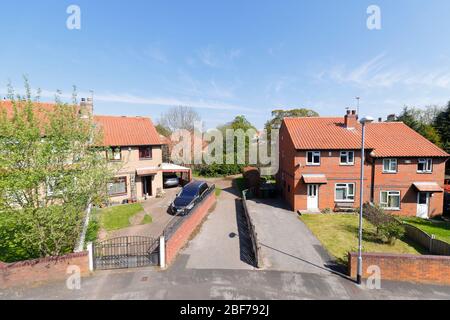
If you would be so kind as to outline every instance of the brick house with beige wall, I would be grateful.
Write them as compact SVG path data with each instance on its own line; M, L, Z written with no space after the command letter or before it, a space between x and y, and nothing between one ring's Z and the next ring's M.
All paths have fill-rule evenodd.
M108 147L109 150L105 152L105 155L112 165L116 165L118 168L114 181L108 184L108 190L110 197L112 203L120 203L124 201L136 201L155 196L158 192L162 191L163 187L162 154L162 142L150 118L140 117L108 116L94 116L94 122L100 128L103 135L103 147Z
M277 177L277 183L284 198L294 211L318 212L327 208L334 210L345 207L359 208L361 151L361 126L355 111L348 111L344 117L285 118L282 123L279 136L280 150L280 167ZM364 168L364 202L371 202L384 207L387 212L398 215L428 217L437 216L443 214L445 163L450 155L401 122L374 122L366 126L366 150Z
M105 156L118 171L114 180L107 185L111 203L121 203L125 201L136 201L155 196L159 190L163 190L163 174L164 168L162 162L162 142L150 118L142 117L93 115L93 100L83 98L78 106L80 117L92 117L95 124L101 132L103 141L99 147L106 147L112 151L105 152ZM35 113L42 121L46 121L46 112L52 112L55 105L51 103L36 103ZM13 104L9 101L0 101L0 110L5 110L8 116L13 116Z

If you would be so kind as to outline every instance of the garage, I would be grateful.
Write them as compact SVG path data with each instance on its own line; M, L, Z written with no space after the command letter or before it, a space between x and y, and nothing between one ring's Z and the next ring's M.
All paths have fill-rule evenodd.
M188 183L192 180L192 171L190 168L170 163L162 163L161 168L163 175L163 188L176 187L175 183L178 178L178 184L182 186L186 185Z

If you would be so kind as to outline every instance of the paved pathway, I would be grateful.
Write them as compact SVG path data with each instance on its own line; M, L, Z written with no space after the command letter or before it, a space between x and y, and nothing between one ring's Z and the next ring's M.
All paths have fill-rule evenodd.
M263 259L264 269L307 273L324 274L329 273L329 265L332 264L332 260L328 255L325 250L317 239L309 230L293 211L287 210L281 199L252 199L247 201L247 206L255 227L257 233Z
M188 246L181 254L187 256L187 269L253 269L252 265L254 260L250 247L250 242L244 222L241 203L236 190L232 185L232 179L207 179L209 183L214 183L223 190L217 201L215 209L211 212L196 236L188 245Z

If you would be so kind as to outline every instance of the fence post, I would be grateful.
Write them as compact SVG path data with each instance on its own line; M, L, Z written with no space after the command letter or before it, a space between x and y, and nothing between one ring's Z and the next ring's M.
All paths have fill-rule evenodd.
M91 242L90 241L87 245L88 254L89 260L89 271L94 271L94 262L93 247L93 243Z
M160 266L163 270L166 266L165 246L165 239L164 235L161 235L159 240L160 242L160 251L159 249L160 255Z

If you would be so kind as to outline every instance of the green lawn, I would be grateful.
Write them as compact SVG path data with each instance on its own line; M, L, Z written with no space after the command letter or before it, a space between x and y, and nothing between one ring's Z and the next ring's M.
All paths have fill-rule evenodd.
M150 215L146 214L143 219L141 223L139 224L143 225L152 223L152 217Z
M98 217L101 227L107 231L111 231L121 229L130 226L130 218L143 210L142 204L137 203L135 204L131 204L115 206L99 210L95 213Z
M349 251L357 252L358 244L358 216L346 214L341 215L337 214L329 214L325 215L302 215L300 218L310 229L332 256L336 258L339 264L347 264L348 256ZM397 240L394 245L386 244L377 239L375 227L365 220L363 226L363 252L390 253L421 254L424 253L423 249L403 240Z
M450 222L446 222L442 220L428 220L416 217L402 217L399 219L412 225L431 235L435 235L437 239L450 243Z

